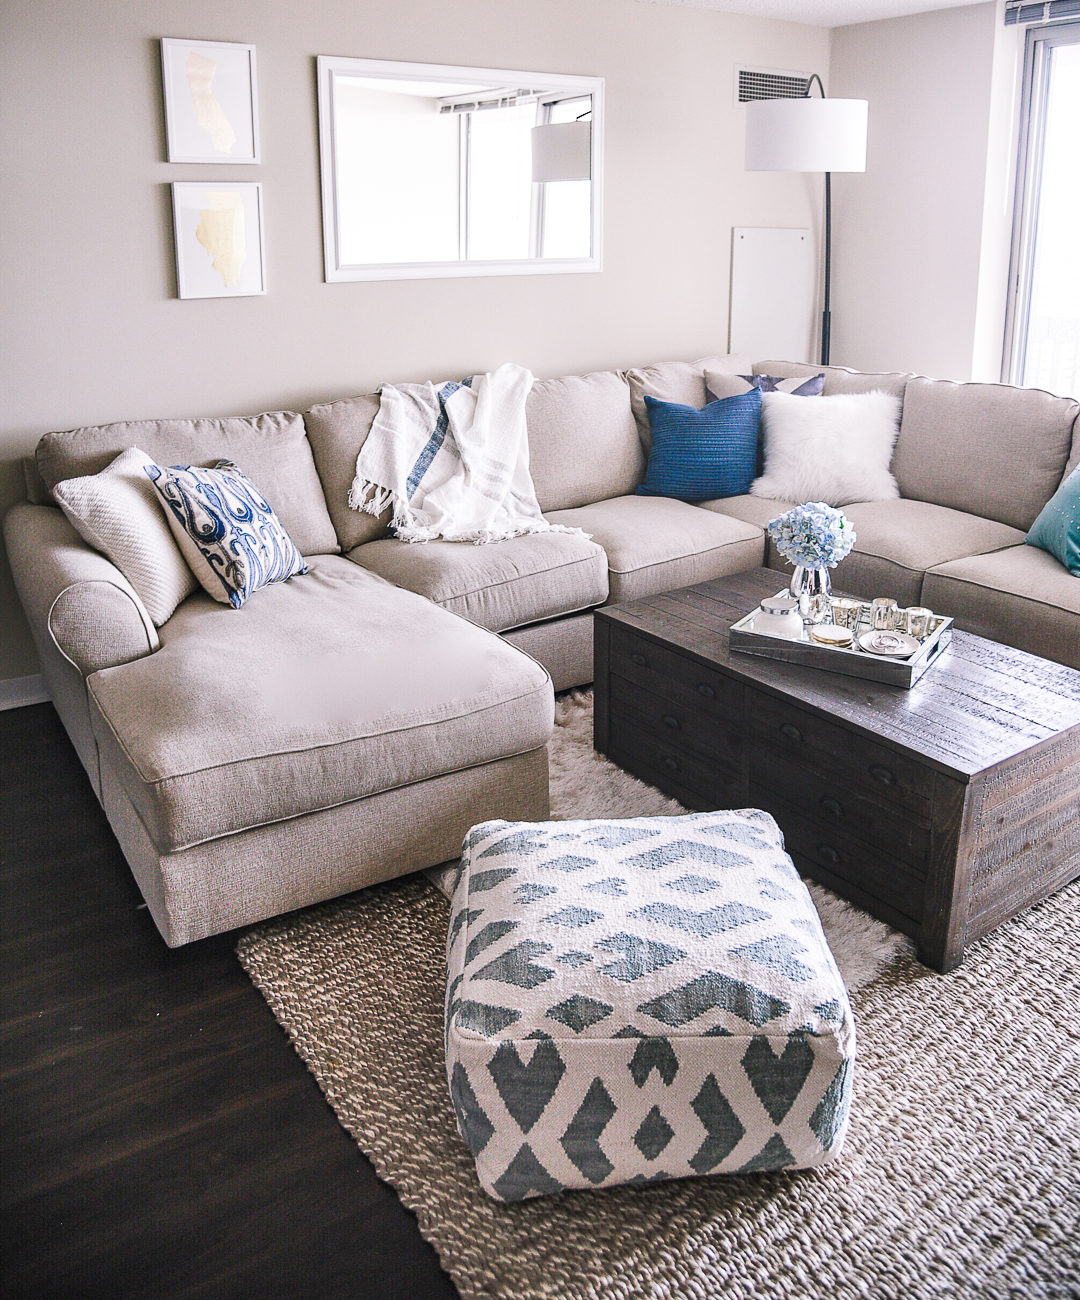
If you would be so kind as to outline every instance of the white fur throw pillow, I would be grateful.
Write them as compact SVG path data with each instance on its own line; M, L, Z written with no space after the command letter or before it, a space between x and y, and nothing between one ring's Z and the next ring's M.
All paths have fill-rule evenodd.
M53 495L68 519L88 544L105 554L131 583L155 626L162 626L179 603L197 588L195 577L176 543L158 495L143 467L154 464L152 458L135 447L123 452L98 474L63 480L54 486Z
M888 469L897 435L901 408L899 398L879 390L863 394L847 394L822 397L812 401L790 394L774 392L763 394L761 421L764 433L764 474L752 483L751 494L766 498L802 502L819 500L836 507L855 502L899 498L898 484Z

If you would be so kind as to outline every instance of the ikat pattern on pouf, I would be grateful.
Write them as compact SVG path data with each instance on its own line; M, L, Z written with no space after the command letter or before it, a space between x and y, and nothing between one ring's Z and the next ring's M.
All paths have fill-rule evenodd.
M447 945L446 1069L459 1130L476 1163L480 1184L493 1197L507 1202L568 1189L821 1165L839 1156L846 1135L855 1053L855 1028L847 995L807 890L786 853L776 821L758 809L670 817L538 823L485 822L466 835L452 903Z

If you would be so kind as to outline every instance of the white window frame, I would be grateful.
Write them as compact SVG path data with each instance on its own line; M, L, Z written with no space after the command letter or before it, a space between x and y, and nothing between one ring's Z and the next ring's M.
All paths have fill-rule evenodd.
M1038 199L1041 181L1051 50L1056 46L1080 43L1080 21L1030 27L1026 33L1009 282L1002 367L1002 382L1021 385L1027 347L1036 233L1038 226Z

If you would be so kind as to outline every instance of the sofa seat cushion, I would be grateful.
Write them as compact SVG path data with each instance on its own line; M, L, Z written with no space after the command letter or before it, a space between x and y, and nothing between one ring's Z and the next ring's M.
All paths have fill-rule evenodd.
M799 502L764 498L748 495L741 495L697 503L701 508L737 519L765 530L770 522L794 507ZM765 563L770 567L780 570L790 570L790 565L777 552L766 530L765 541Z
M935 567L926 573L922 590L922 602L935 611L953 616L959 628L1080 669L1080 578L1074 577L1050 554L1025 544L990 553L961 558Z
M61 480L99 473L127 448L138 447L160 466L189 465L214 466L222 457L235 463L258 487L303 555L335 553L340 549L327 508L302 416L292 412L272 412L253 417L170 419L131 421L45 434L36 446L35 457L40 476L50 490Z
M112 767L159 852L168 852L544 746L553 727L553 693L545 670L502 640L340 557L312 557L308 574L264 589L239 612L219 604L203 593L192 595L160 630L161 649L141 660L95 673L87 680L92 723L104 762Z
M551 522L585 529L606 551L609 574L609 603L623 602L697 583L761 565L765 540L759 527L673 499L633 495L615 498L577 509L548 513Z
M479 546L442 540L414 545L391 538L375 540L350 551L348 558L366 569L492 631L499 632L603 604L608 594L607 561L602 547L580 535L547 531Z
M895 598L902 607L921 604L923 573L932 567L958 558L1007 548L1022 542L1025 534L1006 525L949 508L913 500L901 499L844 505L843 512L856 528L855 549L831 571L833 589L850 592L866 599L881 595Z

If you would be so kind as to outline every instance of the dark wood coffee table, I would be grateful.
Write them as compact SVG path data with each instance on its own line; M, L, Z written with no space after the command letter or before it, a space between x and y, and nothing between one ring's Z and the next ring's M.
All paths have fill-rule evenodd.
M783 574L759 569L595 612L595 746L620 766L697 810L758 805L775 815L798 869L915 939L923 962L944 973L960 965L967 945L1080 875L1080 672L960 631L937 663L911 690L730 651L728 626L784 585Z

